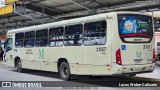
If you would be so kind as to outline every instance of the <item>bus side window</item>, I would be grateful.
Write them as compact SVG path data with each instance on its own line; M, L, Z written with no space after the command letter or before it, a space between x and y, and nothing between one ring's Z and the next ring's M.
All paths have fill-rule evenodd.
M65 28L64 41L64 45L67 46L81 46L82 44L82 24L78 24L76 25L66 26Z
M56 47L59 46L63 46L63 34L64 28L62 27L59 27L55 28L50 28L49 31L49 43L50 41L49 46L54 47L52 46Z
M48 29L43 29L45 30L37 30L36 33L36 47L44 47L48 45Z
M35 31L31 31L29 32L25 32L25 41L24 46L27 47L34 47L35 43Z
M98 22L93 22L85 23L84 26L84 38L83 36L84 40L83 41L84 45L104 45L106 42L106 21L96 21Z
M23 47L24 39L24 33L16 33L15 36L15 47Z

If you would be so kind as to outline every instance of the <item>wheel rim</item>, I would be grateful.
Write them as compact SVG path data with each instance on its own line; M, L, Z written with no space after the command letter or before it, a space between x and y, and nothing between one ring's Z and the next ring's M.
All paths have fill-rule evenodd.
M67 77L68 74L68 72L67 68L64 68L64 73Z
M62 75L65 79L68 75L68 68L64 66L62 68Z

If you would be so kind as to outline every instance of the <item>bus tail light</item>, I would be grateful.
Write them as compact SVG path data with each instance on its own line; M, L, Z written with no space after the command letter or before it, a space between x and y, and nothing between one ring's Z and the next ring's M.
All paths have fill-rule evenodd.
M156 60L155 48L153 48L153 64Z
M116 52L116 63L120 65L122 65L121 57L121 53L119 48Z

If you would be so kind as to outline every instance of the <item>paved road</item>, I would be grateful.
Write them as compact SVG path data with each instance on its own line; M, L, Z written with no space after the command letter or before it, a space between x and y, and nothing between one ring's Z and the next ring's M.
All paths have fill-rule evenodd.
M1 63L0 66L0 81L58 81L64 81L60 79L59 78L57 73L56 73L40 71L35 71L31 70L24 73L18 73L15 68L6 67L6 65ZM160 67L156 67L155 71L153 73L141 74L138 75L134 77L116 76L108 76L101 78L90 78L86 76L79 79L68 82L66 83L69 84L75 84L79 83L83 85L91 85L94 83L90 82L85 82L88 81L136 81L140 80L149 81L153 81L157 80L160 81ZM97 85L101 87L92 88L92 89L97 90L103 90L108 89L117 90L126 89L126 90L130 88L130 89L137 90L141 89L148 90L152 89L157 90L159 90L160 88L160 87L144 87L146 88L138 87L119 87L110 87L99 84ZM49 88L30 88L30 90L44 90L42 89L49 90L60 90L65 89L69 90L70 89L75 90L75 88L69 88L55 87ZM12 89L13 90L22 90L22 88L12 88ZM81 89L86 90L90 90L90 88L78 88L79 90ZM6 90L7 88L1 88L0 89L1 90ZM65 83L60 83L60 86L64 84ZM28 88L23 88L23 90L25 90ZM11 89L10 87L7 89ZM95 86L95 83L94 84Z

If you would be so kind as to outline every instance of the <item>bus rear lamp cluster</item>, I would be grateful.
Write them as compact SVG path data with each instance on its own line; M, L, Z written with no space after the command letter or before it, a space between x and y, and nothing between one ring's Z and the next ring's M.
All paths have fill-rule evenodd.
M108 70L110 70L110 65L108 63L107 66Z
M156 60L155 48L153 48L153 64Z
M120 50L119 48L116 52L116 63L120 65L122 65L121 54Z

